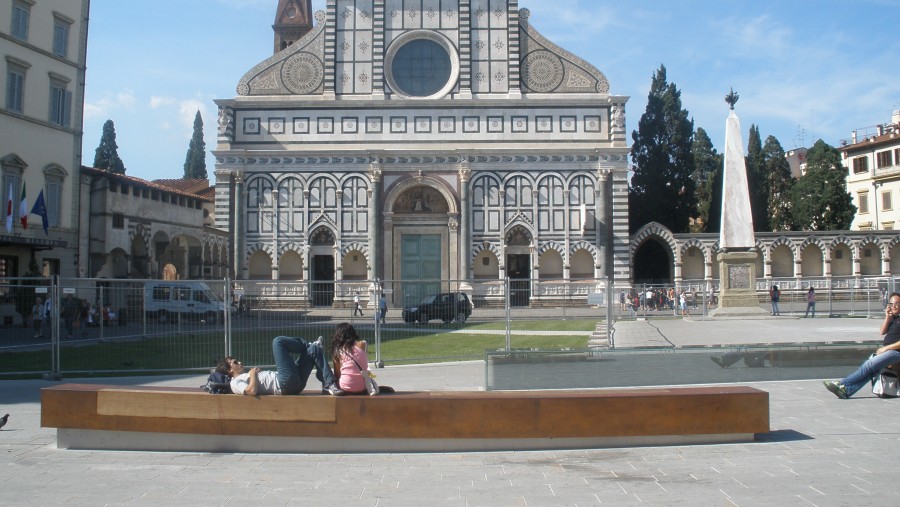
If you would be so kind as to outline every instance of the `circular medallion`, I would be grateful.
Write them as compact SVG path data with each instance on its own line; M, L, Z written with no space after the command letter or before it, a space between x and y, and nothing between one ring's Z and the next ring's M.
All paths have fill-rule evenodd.
M536 92L549 92L554 90L562 83L563 77L563 64L560 58L548 51L542 50L530 53L526 56L523 62L523 68L524 82L528 88Z
M283 81L286 88L290 91L297 94L310 94L319 88L323 81L323 63L316 57L309 53L297 53L286 60L281 71Z

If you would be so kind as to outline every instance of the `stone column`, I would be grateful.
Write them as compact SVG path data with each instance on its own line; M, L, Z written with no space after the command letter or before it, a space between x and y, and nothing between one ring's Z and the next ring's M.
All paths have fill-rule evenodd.
M246 279L244 252L246 248L245 203L244 174L241 170L234 173L235 188L234 197L234 229L233 233L234 243L234 272L236 277Z
M595 193L596 239L596 245L598 252L600 266L599 275L600 278L606 278L611 275L609 256L609 213L611 196L610 189L610 182L611 168L602 167L597 170L597 189Z
M466 291L471 295L472 288L469 281L472 277L471 268L471 256L472 252L471 243L471 213L470 192L469 183L471 172L466 158L462 157L458 168L460 202L459 231L460 244L459 249L459 277L462 279L461 284L461 290Z
M370 189L367 193L369 198L368 219L369 263L367 270L367 277L371 280L378 278L383 278L383 257L384 249L382 229L382 222L379 215L382 198L382 169L379 161L370 163L369 170Z

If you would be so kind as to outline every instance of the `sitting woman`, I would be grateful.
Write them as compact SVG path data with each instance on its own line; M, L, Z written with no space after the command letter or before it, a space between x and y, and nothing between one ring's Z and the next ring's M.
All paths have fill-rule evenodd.
M349 394L367 394L366 386L363 371L368 369L367 342L360 339L354 327L348 323L341 323L337 327L331 341L331 353L333 360L333 369L337 384L341 390ZM388 386L381 385L378 392L385 393L394 392L394 389Z

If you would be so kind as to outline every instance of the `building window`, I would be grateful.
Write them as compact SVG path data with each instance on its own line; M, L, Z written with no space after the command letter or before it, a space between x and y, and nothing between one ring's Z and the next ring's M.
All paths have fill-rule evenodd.
M112 227L116 229L123 229L125 221L123 214L119 213L112 214Z
M398 95L417 98L438 98L450 92L456 84L459 73L459 57L454 47L445 37L423 30L414 30L405 33L394 40L388 48L384 58L385 78L390 89Z
M30 8L30 3L17 0L13 2L12 11L11 33L13 37L22 41L27 41L29 24Z
M24 78L24 73L16 69L10 68L8 75L7 109L14 112L23 113L23 108Z
M52 180L48 180L47 185L46 203L49 226L54 227L59 226L59 222L61 206L62 186L62 181L54 179Z
M59 259L44 259L42 265L42 276L49 277L60 274L60 263Z
M12 256L0 256L0 278L13 277L18 276L18 257Z
M49 119L50 123L68 128L70 121L70 112L72 99L71 94L66 88L66 84L62 80L51 77L50 88L50 112Z
M887 211L892 210L892 206L891 193L890 191L883 191L882 194L882 210Z
M8 61L7 80L7 93L6 108L10 111L19 113L23 113L24 95L24 84L26 68Z
M835 249L834 255L835 259L842 259L843 257L843 250L839 249L837 249L836 251Z
M54 23L53 54L66 59L67 56L69 40L69 34L71 23L61 19L55 18Z
M876 153L876 168L882 168L893 166L892 153L890 150L880 152Z
M868 214L868 192L858 192L858 214Z
M853 159L853 169L855 174L864 173L868 171L868 161L867 157L863 156L864 157L857 157Z

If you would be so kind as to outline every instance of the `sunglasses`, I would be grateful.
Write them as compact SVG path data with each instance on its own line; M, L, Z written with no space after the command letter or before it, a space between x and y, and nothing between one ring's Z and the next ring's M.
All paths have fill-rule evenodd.
M233 360L228 362L228 366L230 367L236 364L242 364L241 361L235 360Z

